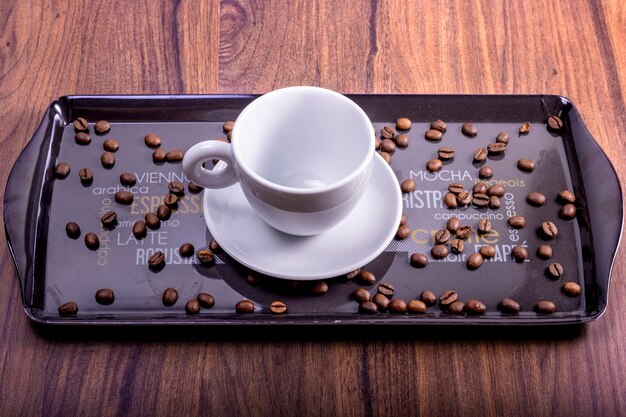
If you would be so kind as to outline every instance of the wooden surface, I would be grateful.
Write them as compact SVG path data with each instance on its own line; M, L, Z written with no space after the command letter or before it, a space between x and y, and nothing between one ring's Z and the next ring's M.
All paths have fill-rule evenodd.
M292 84L314 84L344 92L439 93L550 93L566 95L576 103L590 129L625 179L626 4L622 0L584 1L415 1L411 0L331 1L276 0L204 1L74 1L0 1L0 185L2 192L11 166L34 131L48 103L63 94L134 93L209 93L262 92ZM297 415L548 416L626 416L626 273L624 257L618 255L612 281L609 307L603 318L587 326L561 329L388 329L268 331L256 330L244 333L224 329L160 330L41 330L30 324L22 310L16 274L2 233L0 249L0 415L242 415L293 416Z

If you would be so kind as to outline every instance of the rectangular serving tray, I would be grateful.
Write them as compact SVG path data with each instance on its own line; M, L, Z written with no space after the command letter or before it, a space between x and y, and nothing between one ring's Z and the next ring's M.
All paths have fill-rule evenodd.
M428 288L438 295L447 289L456 290L460 300L479 299L487 305L487 313L481 316L451 315L434 305L421 315L360 315L350 295L361 284L343 277L328 279L329 289L325 295L312 295L311 284L260 277L259 285L250 285L246 279L251 272L222 252L215 266L207 267L175 255L180 243L191 241L197 250L206 247L211 237L203 220L201 194L186 194L172 220L142 241L133 240L129 226L159 204L170 180L186 181L180 164L155 165L142 138L149 132L161 136L164 149L185 149L202 140L223 137L222 122L235 117L256 95L185 95L177 96L66 96L52 102L33 138L16 161L8 181L4 201L4 217L8 243L17 269L26 315L37 323L72 325L193 325L378 324L531 325L583 323L597 318L606 310L611 269L622 231L622 194L616 171L584 125L574 105L565 97L546 95L347 95L364 109L377 129L392 124L397 117L410 117L409 148L396 150L391 165L399 181L412 177L418 185L414 192L404 196L403 205L412 234L407 240L393 240L385 252L364 268L397 287L394 297L409 301ZM486 163L494 169L493 183L502 182L507 190L499 210L469 208L449 210L440 202L449 182L462 182L468 190L478 179L479 164L472 163L472 151L493 141L499 131L508 132L511 138L504 157L491 157ZM426 268L416 269L409 266L408 258L413 251L429 254L435 230L443 228L449 215L457 215L474 229L480 218L490 218L496 232L487 236L471 235L463 256L451 255L444 261L431 260ZM543 241L536 228L545 220L556 222L560 234L553 242L553 261L563 264L566 276L556 282L545 277L548 262L538 258L534 252ZM102 137L93 134L90 146L76 145L72 123L77 117L111 122L110 134ZM118 206L113 199L121 172L135 172L138 178L133 206ZM558 218L557 192L568 187L577 195L577 218L569 223ZM84 234L89 230L100 234L101 250L88 251L81 238L72 241L64 234L67 221L78 221ZM499 251L495 260L486 262L476 271L467 271L464 259L484 244L493 244ZM192 317L184 313L185 302L201 291L215 296L215 306ZM426 172L425 161L435 157L439 146L454 146L457 156L436 174ZM106 171L100 164L101 142L114 137L120 144L115 167ZM423 134L434 119L444 119L449 127L439 144L426 141ZM146 268L145 258L156 249L164 250L169 264L158 274ZM100 228L100 214L114 206L121 224L109 232ZM515 298L523 308L519 315L502 314L496 307L503 297ZM112 306L97 305L93 295L100 288L113 288L117 299ZM56 307L69 300L77 301L80 309L76 317L59 317ZM53 180L52 169L59 160L69 162L73 170L65 180ZM581 297L569 298L560 290L564 281L578 281L584 290ZM558 312L540 316L532 310L537 300L554 300ZM163 307L160 296L166 287L175 287L180 295L175 307ZM512 245L526 245L531 257L522 264L514 262L509 254ZM245 297L255 302L256 312L248 315L235 315L234 305ZM543 208L530 207L525 200L528 192L540 191L549 199ZM517 232L506 225L507 218L514 213L526 216L529 226ZM94 172L94 184L85 188L79 183L78 169L89 166ZM546 118L554 114L564 119L564 129L556 134L546 129ZM460 124L472 120L480 132L474 140L461 135ZM283 300L288 306L287 315L270 315L268 306L274 300ZM515 166L520 157L537 161L533 173L524 173ZM530 134L517 135L520 124L531 122ZM324 139L332 152L332 137Z

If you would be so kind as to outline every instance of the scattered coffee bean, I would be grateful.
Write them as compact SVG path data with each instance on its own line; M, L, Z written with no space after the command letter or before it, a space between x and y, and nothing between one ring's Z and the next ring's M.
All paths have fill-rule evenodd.
M391 300L388 306L388 311L393 314L405 314L407 311L407 305L405 301L401 299L395 299Z
M88 132L89 128L88 122L85 118L79 117L78 118L74 120L73 125L76 132Z
M528 259L528 254L527 249L520 245L517 245L512 248L511 253L511 254L515 261L520 262L522 262Z
M505 193L505 189L503 185L497 184L490 186L487 191L487 194L490 196L502 197Z
M103 228L109 230L114 228L117 224L117 214L113 211L109 211L104 213L101 217L101 221Z
M568 203L572 204L575 203L576 199L574 193L568 190L562 190L558 195L557 200L562 203Z
M501 206L501 202L498 196L490 196L489 201L489 208L494 209L499 209Z
M486 245L479 248L479 252L481 256L485 259L490 259L495 257L496 255L496 250L494 246L490 245Z
M491 232L492 228L492 224L490 220L486 219L481 219L478 224L477 229L479 233L484 234Z
M91 185L93 182L93 173L91 169L89 168L83 168L79 170L79 177L82 185L87 186Z
M442 259L448 256L449 252L448 247L445 245L435 245L431 250L431 256L435 259Z
M129 205L133 203L134 199L134 197L132 193L128 191L122 191L124 190L116 192L115 197L115 201L120 204L125 205Z
M540 207L544 205L546 201L546 197L542 194L538 192L531 192L527 197L527 203L535 207Z
M547 118L547 124L549 128L550 129L554 131L560 131L563 127L563 122L557 115L553 115Z
M474 162L481 162L485 160L487 158L488 154L488 150L483 148L478 148L480 149L475 150L473 154L473 158Z
M496 142L505 144L505 145L509 143L509 135L505 132L500 132L496 137Z
M540 245L537 251L537 256L541 258L542 259L547 260L551 258L553 253L552 248L550 245L546 244L541 244L543 245Z
M357 268L357 269L347 273L345 276L346 279L350 280L354 278L361 272L361 268Z
M409 193L415 190L416 186L415 180L411 179L406 179L400 184L400 188L402 193Z
M383 281L378 284L377 289L378 293L380 293L388 297L389 297L393 296L395 289L393 285L389 282L387 281Z
M392 162L392 158L391 155L387 152L382 151L381 153L380 151L380 156L389 164L393 163Z
M242 300L237 303L235 307L236 311L236 313L241 314L248 314L253 313L255 308L253 302L249 300Z
M224 133L228 133L232 131L233 127L234 127L235 121L231 120L227 120L223 125L223 129Z
M198 251L196 255L198 259L202 264L207 265L211 265L215 263L215 257L213 253L210 250L206 249L201 249L203 250Z
M435 242L438 244L444 244L448 242L451 236L450 232L446 229L441 229L436 232L434 238L435 236Z
M472 201L473 197L470 193L466 191L463 191L457 195L457 203L460 205L465 206L469 205Z
M571 220L575 218L577 213L576 208L573 204L566 204L560 209L559 213L559 217L564 220Z
M472 198L472 203L479 208L487 207L489 203L490 199L490 197L485 194L483 194L477 193L479 194L474 194Z
M154 213L150 212L145 215L145 222L148 228L152 230L155 230L159 229L161 223L159 218Z
M551 239L556 238L558 234L558 230L556 225L552 222L548 221L541 223L541 231L543 236L547 239Z
M163 204L159 206L158 207L156 213L157 216L160 220L165 221L169 219L171 215L171 209L167 205Z
M432 306L436 304L437 298L433 291L427 290L425 290L421 292L420 296L420 300L425 303L426 306Z
M135 174L126 172L127 173L122 173L119 178L121 184L125 186L130 187L134 186L136 183L136 178Z
M448 186L448 191L456 195L460 194L461 192L465 191L463 185L458 183L453 183L449 185Z
M94 233L90 232L86 234L84 239L86 247L91 250L96 250L99 248L100 244L98 236Z
M473 299L468 301L464 304L464 309L467 314L476 315L481 315L485 313L486 312L486 308L485 304L484 304L478 300Z
M75 136L75 142L80 145L88 145L91 141L91 139L88 133L84 132L77 132Z
M69 163L61 162L57 164L56 165L54 169L54 174L55 178L59 179L63 179L67 177L69 175L70 171L70 167Z
M472 231L471 227L466 225L467 226L461 226L457 229L456 234L457 238L465 240L469 237Z
M458 315L463 314L465 304L460 301L456 301L449 305L449 306L446 311L450 314Z
M114 302L115 298L114 293L111 289L105 288L101 289L99 289L95 294L95 299L98 304L105 305L110 305Z
M103 152L100 159L101 163L104 168L108 169L112 168L115 164L115 157L113 153L109 152Z
M78 306L76 302L71 301L65 303L58 307L58 314L61 316L74 316L77 314L78 310Z
M374 274L368 271L364 270L363 270L358 273L358 279L362 284L367 285L372 285L376 282L376 278Z
M325 280L321 280L314 282L312 288L312 293L316 295L320 295L325 294L328 290L328 285Z
M390 154L394 153L396 149L396 144L390 139L384 139L381 143L381 150Z
M201 308L209 309L213 307L215 303L215 300L213 296L207 293L199 293L196 298Z
M196 299L190 299L192 300L188 300L185 306L185 312L189 315L194 315L198 314L200 310L200 306L198 300Z
M390 301L389 300L386 296L380 293L376 293L378 294L375 294L372 300L375 305L376 305L378 310L382 311L386 311L388 307Z
M543 314L553 314L557 310L556 306L553 302L545 300L542 300L537 303L535 307L535 311L538 313Z
M161 163L165 162L166 158L166 154L164 150L160 148L159 148L152 152L152 158L154 163Z
M468 257L466 263L467 268L471 270L473 270L477 269L481 266L483 262L483 257L479 254L481 253L474 253Z
M192 243L183 243L179 248L179 252L180 256L185 257L189 257L193 256L195 249Z
M472 123L468 122L462 124L461 130L464 135L470 137L476 137L478 132L476 127Z
M384 126L380 131L380 136L384 141L384 139L388 139L392 140L393 139L397 136L397 132L392 128L388 126Z
M497 142L493 143L490 143L487 147L488 153L493 155L497 155L503 153L506 149L507 145L501 142Z
M562 277L564 272L564 270L561 264L559 263L552 263L548 266L547 270L548 276L553 279L556 280Z
M168 194L163 197L163 203L171 209L176 209L178 205L178 198L176 195L172 194Z
M447 222L446 225L446 229L450 231L452 233L456 233L457 230L460 226L460 222L458 218L456 217L450 217Z
M428 259L427 256L421 253L413 253L410 257L410 265L415 268L422 268L426 267L428 263Z
M442 133L446 132L447 127L446 123L442 120L439 119L434 121L430 123L430 129L436 130L442 132Z
M287 310L287 308L286 304L281 301L273 301L270 305L270 309L271 313L276 314L284 314Z
M570 281L569 282L565 282L562 287L562 292L571 297L576 297L580 295L582 291L581 287L578 283Z
M431 172L435 172L441 169L442 167L442 163L440 159L432 159L428 161L426 165L427 169Z
M94 131L98 134L106 134L110 129L110 125L108 121L104 120L100 120L95 123L94 127Z
M162 296L162 301L163 305L168 307L172 306L176 303L178 298L178 294L176 290L173 288L167 288L164 292Z
M136 239L140 239L144 238L147 234L147 232L146 223L142 220L138 220L133 224L132 231L133 234Z
M505 298L499 302L498 308L503 312L509 314L517 314L520 312L521 308L519 304L514 300L509 298Z
M530 132L530 128L531 126L529 122L524 122L521 127L520 125L519 132L521 134L526 134Z
M512 228L516 229L520 229L526 226L526 220L523 216L517 215L509 217L508 221L508 225Z
M73 222L68 222L66 225L65 230L68 237L72 239L76 239L81 235L81 231L79 226L77 223Z
M455 194L451 193L446 193L444 196L444 203L448 208L453 209L458 207L457 197Z
M400 134L396 137L395 142L398 148L405 148L409 146L409 139L407 134Z
M203 190L203 187L195 183L191 182L188 185L188 189L191 193L195 194L198 193Z
M407 304L407 312L413 314L422 314L426 313L427 309L427 307L425 303L419 300L411 299Z
M401 216L400 222L399 225L406 225L408 221L408 218L406 214L404 212Z
M455 157L455 152L454 148L448 147L442 147L438 149L438 158L442 160L449 160Z
M493 170L491 167L487 166L484 166L480 168L479 173L479 177L482 179L488 179L492 177L493 175Z
M425 139L426 139L430 141L438 141L442 139L443 135L443 134L440 130L430 129L425 132Z
M531 160L522 158L524 159L518 159L517 166L519 170L526 172L531 172L534 170L535 162Z
M402 118L398 118L395 123L396 123L396 129L401 130L408 130L410 129L412 124L410 119L404 117Z
M173 181L168 184L168 188L170 192L171 193L179 196L184 194L185 187L182 183L177 181Z
M486 184L482 182L478 182L473 186L472 191L473 194L486 194L488 190L488 188Z
M377 314L378 310L378 309L377 305L370 301L367 301L360 304L358 309L359 313L364 314Z
M382 142L380 138L376 137L375 138L375 150L379 150Z
M184 153L183 151L179 149L168 151L165 156L166 161L171 163L173 162L177 162L182 161L183 157L184 157Z
M407 226L406 225L402 225L400 226L399 226L396 232L395 238L398 240L403 240L409 237L411 233L411 229Z
M208 246L211 251L215 253L221 252L221 247L215 239L211 239Z
M144 137L144 141L145 143L148 147L155 148L161 145L161 138L154 134L149 134Z
M119 144L116 140L112 139L108 139L103 142L103 147L105 151L114 152L116 152L119 148Z
M165 266L165 257L163 252L159 250L149 257L148 262L148 266L151 268L159 269Z
M465 244L463 240L456 238L458 239L453 239L451 242L451 251L454 253L459 254L463 252Z
M363 288L358 288L353 292L352 297L356 302L361 303L365 301L370 301L371 297L371 296L370 292Z

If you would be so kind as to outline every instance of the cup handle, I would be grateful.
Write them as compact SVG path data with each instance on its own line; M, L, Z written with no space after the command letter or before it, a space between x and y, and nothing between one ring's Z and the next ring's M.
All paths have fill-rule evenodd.
M183 161L183 169L188 178L192 181L206 188L218 189L227 187L236 183L238 179L234 166L234 160L231 145L222 141L212 140L199 143L190 148L185 154ZM210 170L203 167L204 162L211 164L213 159L219 159L225 161L227 164L225 168L220 170Z

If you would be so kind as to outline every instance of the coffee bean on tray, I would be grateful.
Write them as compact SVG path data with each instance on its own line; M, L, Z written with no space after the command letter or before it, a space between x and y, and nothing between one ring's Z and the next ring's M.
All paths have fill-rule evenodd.
M91 139L88 133L84 132L77 132L75 136L75 142L80 145L88 145L91 141Z
M120 204L125 205L129 205L133 203L134 199L134 197L132 193L128 191L122 190L115 193L115 201Z
M406 225L402 225L400 226L399 226L396 232L395 239L399 240L403 240L409 237L411 233L411 229L407 226Z
M199 293L196 298L201 308L209 309L213 307L215 303L215 299L214 298L211 294L205 293Z
M503 185L500 184L496 184L489 187L487 193L490 196L502 197L505 193L505 189Z
M494 258L496 254L496 250L494 246L490 245L486 245L479 248L479 252L484 259L489 259Z
M104 168L108 169L112 168L115 164L115 157L113 153L109 152L103 152L100 158L101 162L101 163Z
M542 259L546 260L551 258L553 253L552 248L550 245L546 244L541 244L543 245L540 245L537 251L537 256L541 258Z
M412 124L410 119L409 119L405 117L401 117L403 118L399 118L395 121L396 127L396 129L401 130L408 130L410 129Z
M285 303L281 301L273 301L270 305L270 309L271 313L276 314L282 314L286 313L287 309L287 307Z
M191 243L183 243L179 248L179 252L180 256L184 257L188 257L193 256L195 250L194 247Z
M320 280L315 282L314 281L312 288L311 287L311 292L316 295L320 295L324 294L328 292L328 285L325 280Z
M428 262L428 257L421 253L413 253L410 258L410 265L415 268L423 268L427 266Z
M80 236L81 232L80 228L78 224L74 222L68 222L66 225L65 230L68 237L72 239L76 239Z
M532 172L534 169L535 164L534 161L528 159L522 158L517 161L517 166L521 171L528 172Z
M387 152L382 151L381 153L380 151L380 156L389 164L393 163L392 162L392 158L391 155Z
M178 162L182 160L184 156L184 152L183 151L179 149L175 149L170 151L166 153L165 158L167 162Z
M83 168L79 170L79 177L82 185L87 186L91 185L93 182L93 173L91 169L89 168Z
M358 268L345 274L345 278L349 280L351 280L356 277L361 272L361 268Z
M448 256L449 252L448 247L445 245L435 245L431 250L431 256L435 259L442 259Z
M407 306L407 311L408 313L417 314L421 314L426 313L427 309L427 308L426 304L422 301L413 299L408 301Z
M461 184L455 183L453 183L448 185L448 191L456 195L457 195L464 191L464 186Z
M471 270L475 270L479 268L482 265L483 261L483 257L479 254L481 253L474 253L467 258L466 264L467 268Z
M515 300L508 298L503 298L497 307L503 312L509 314L517 314L520 312L521 308L519 304Z
M485 313L486 311L486 305L481 302L478 300L472 299L468 301L464 304L464 309L467 314L476 315L480 315Z
M503 153L506 149L506 144L505 144L501 142L496 142L494 143L490 143L487 147L488 153L493 155L497 155Z
M380 131L380 136L383 140L384 142L384 139L388 139L392 140L393 139L397 136L397 132L392 128L388 126L384 126Z
M136 239L140 239L144 238L147 234L147 232L146 223L142 220L138 220L133 224L132 231L133 234Z
M214 239L211 239L208 245L209 249L210 250L215 253L219 253L221 251L221 247L218 242Z
M176 303L178 298L178 294L176 290L173 288L167 288L164 292L162 296L162 301L163 305L168 307L172 306Z
M477 182L472 188L472 193L475 194L487 194L488 188L486 184L482 182Z
M447 128L447 127L446 123L442 120L439 119L434 121L430 123L430 129L436 130L442 132L442 133L446 132Z
M581 287L578 283L569 281L570 282L565 282L562 287L562 292L571 297L576 297L580 295L582 291Z
M395 287L390 282L386 281L383 281L378 284L377 289L378 293L380 293L386 296L386 297L390 297L394 295Z
M150 212L145 215L145 222L148 228L152 230L155 230L159 229L161 223L159 218L154 213Z
M528 254L527 249L520 245L517 245L512 248L511 253L512 256L516 262L522 262L528 259Z
M557 309L555 304L551 301L546 300L542 300L537 303L535 307L535 311L538 313L543 314L551 314L555 313Z
M451 236L450 232L446 229L441 229L436 232L434 237L437 244L444 244L448 242Z
M556 225L552 222L550 221L546 221L541 224L541 231L544 238L548 239L552 239L557 237L558 233L558 229Z
M423 290L425 291L422 291L419 298L423 302L428 306L432 306L436 304L437 300L436 296L432 291L428 290Z
M396 149L396 144L390 139L383 139L381 143L381 150L390 154L394 153Z
M458 254L463 253L465 244L463 240L459 239L453 239L451 242L450 247L452 252Z
M449 160L455 157L455 149L450 147L442 147L438 149L438 158L442 160Z
M78 118L74 120L73 125L76 132L88 132L89 129L88 122L85 118L79 117Z
M540 207L544 205L546 201L546 197L542 194L538 192L532 192L528 194L527 199L526 199L529 204L535 207Z
M560 263L552 263L548 266L547 270L548 276L552 279L556 280L562 277L564 273L564 269Z
M513 228L518 229L520 229L526 226L526 220L523 216L517 215L509 217L508 221L508 225Z
M507 144L509 143L509 135L505 132L500 132L496 137L495 141L498 143L502 143Z
M96 250L98 249L100 245L98 236L94 233L90 232L85 235L84 241L88 249L92 250Z
M482 179L488 179L492 177L493 175L493 170L491 167L487 166L484 166L480 168L479 173L479 177Z
M458 207L457 196L454 194L449 192L444 195L444 203L448 208L453 209Z
M119 144L116 140L112 139L108 139L103 142L103 147L105 151L114 152L116 152L119 148Z
M562 190L558 195L557 199L560 203L564 203L564 204L568 203L572 204L575 203L576 199L574 193L568 190Z
M357 276L359 281L360 282L365 285L372 285L376 282L376 278L374 274L368 271L364 270L363 270L359 272Z
M200 306L198 300L196 299L190 299L192 300L188 300L185 306L185 312L189 315L194 315L198 314L200 310Z
M95 299L98 304L105 305L112 305L115 299L114 293L111 289L105 288L101 289L99 289L95 294Z
M487 158L488 154L488 150L483 148L478 148L480 149L475 150L473 154L473 160L476 162L481 162L485 160Z
M168 184L168 188L171 194L179 195L179 196L184 194L185 187L182 183L177 181L173 181Z
M115 227L117 223L117 214L113 211L109 211L104 213L101 217L101 222L104 229L108 229L109 230Z
M215 257L213 253L210 250L206 249L202 249L196 253L197 259L204 265L211 265L215 263Z
M439 298L439 304L445 307L450 305L457 300L458 296L456 292L453 290L445 290Z
M367 301L360 304L358 309L359 313L364 314L377 314L378 310L378 308L376 304L370 301Z
M375 150L379 150L381 146L382 142L380 138L379 137L375 137L375 142L374 146ZM376 135L376 129L374 129L375 133Z
M94 131L98 134L106 134L110 129L110 125L108 121L104 120L100 120L95 123L94 127Z
M407 309L407 305L405 301L401 299L394 299L392 300L391 300L388 306L388 311L393 314L402 314L406 313Z
M172 194L168 194L163 197L163 203L172 209L176 209L178 205L178 198L176 195Z
M548 117L547 122L548 128L554 131L560 131L563 127L563 122L558 116L554 115Z
M65 303L58 307L58 314L61 316L74 316L77 314L78 310L78 306L76 302L71 301Z
M566 204L560 209L559 213L559 217L564 220L571 220L575 218L576 216L576 207L572 204Z
M55 178L59 179L63 179L67 177L69 174L71 169L69 164L64 162L58 162L54 168L54 174Z
M521 134L526 134L530 132L530 128L531 128L530 122L524 122L521 127L520 125L519 132Z
M406 179L400 184L400 188L402 193L409 193L415 190L416 186L415 180L411 179Z
M242 300L237 303L235 307L236 313L241 314L250 314L254 312L255 308L254 304L252 301L248 300Z
M478 193L473 195L472 202L474 205L480 208L488 206L490 197L485 194Z
M460 301L456 301L449 305L449 306L446 311L450 314L461 315L464 311L464 303Z
M159 148L152 152L152 158L154 163L161 163L165 162L166 158L166 154L164 150L160 148Z
M370 301L371 297L371 296L370 292L363 288L358 288L353 292L352 297L356 302L360 303L366 301Z
M400 134L395 138L395 142L398 148L405 148L409 146L409 139L407 134Z
M486 219L481 219L477 225L477 229L479 233L484 234L491 232L492 228L492 224L490 220Z
M135 185L136 183L136 178L135 174L126 172L127 173L122 173L119 178L122 185L130 187Z
M460 206L465 206L469 205L472 201L473 197L470 193L466 191L463 191L457 195L457 204L462 205Z
M430 129L425 132L425 139L429 140L430 141L438 141L442 139L443 135L441 131L433 129Z
M147 134L144 138L144 142L148 147L155 148L161 145L161 140L157 135L153 134Z
M470 235L472 231L471 227L467 225L463 226L461 226L457 229L456 234L457 238L462 239L467 239Z
M456 233L457 229L460 227L460 222L458 218L456 217L452 217L447 221L446 225L446 229L450 231L452 233Z
M500 201L499 197L495 196L490 196L489 199L489 208L494 209L499 209L501 205L501 201Z
M188 185L188 191L194 194L201 192L204 188L197 184L192 182L191 181Z
M470 137L476 137L478 132L476 127L472 123L468 122L462 124L461 130L464 135Z
M406 213L402 213L399 225L406 225L408 221L408 217L407 217Z
M157 251L149 257L148 262L148 266L151 268L162 268L165 264L165 257L163 252L159 250L160 251Z
M231 120L227 120L223 125L223 129L224 133L228 133L232 131L234 127L235 121Z
M171 209L167 205L163 204L157 208L156 214L159 219L163 221L165 221L169 219L171 215Z

